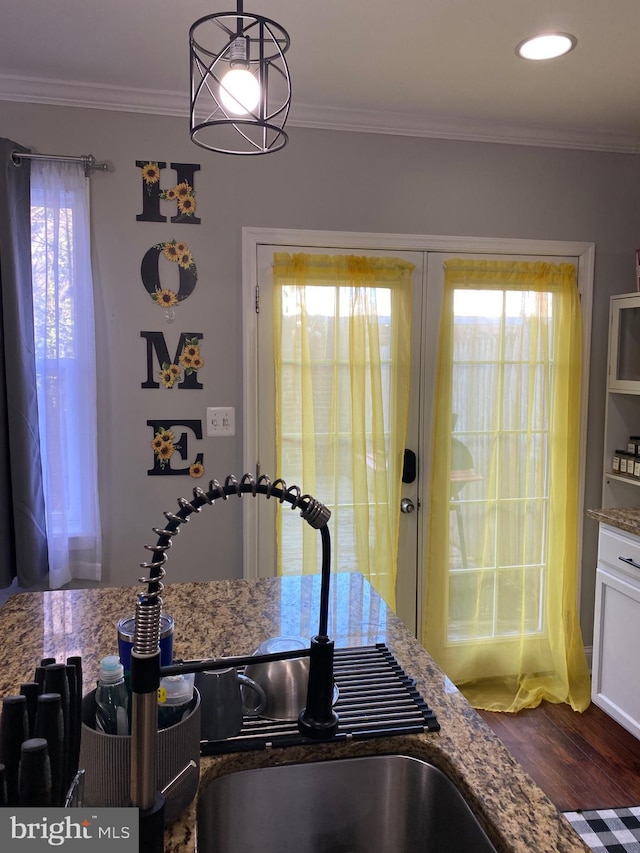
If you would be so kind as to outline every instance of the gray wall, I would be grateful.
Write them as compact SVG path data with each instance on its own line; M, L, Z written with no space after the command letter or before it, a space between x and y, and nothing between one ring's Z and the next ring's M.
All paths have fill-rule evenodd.
M112 163L116 171L92 177L93 234L95 247L99 408L99 483L104 535L104 582L110 585L135 584L144 543L156 540L150 528L161 524L163 510L175 508L177 495L189 495L195 481L188 477L148 477L146 471L153 463L147 418L203 418L205 405L235 405L238 425L235 439L202 440L188 448L192 458L199 449L205 453L206 480L242 471L242 357L241 228L247 226L587 241L597 244L588 435L587 506L600 506L608 304L609 295L635 290L634 251L640 243L639 160L628 155L298 129L292 128L287 149L266 158L237 158L204 152L189 141L185 119L26 104L0 103L0 134L45 153L91 153ZM176 540L169 565L171 581L239 577L241 573L241 514L216 507ZM141 223L134 218L142 209L140 176L134 161L146 159L200 163L195 182L201 226ZM199 267L195 295L178 306L176 323L167 326L160 309L152 304L139 279L141 257L152 244L174 238L188 241ZM145 343L140 330L163 330L173 355L179 331L203 332L203 391L140 389L146 377ZM597 525L586 518L581 614L585 642L591 643ZM161 184L166 187L173 173L166 172Z

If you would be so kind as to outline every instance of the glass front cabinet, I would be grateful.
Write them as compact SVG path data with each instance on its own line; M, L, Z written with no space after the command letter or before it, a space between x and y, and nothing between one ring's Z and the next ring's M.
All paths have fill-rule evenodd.
M636 506L640 504L640 394L640 292L611 297L608 366L608 381L605 432L603 506L612 508Z
M640 293L611 297L609 352L609 390L634 394L640 394Z

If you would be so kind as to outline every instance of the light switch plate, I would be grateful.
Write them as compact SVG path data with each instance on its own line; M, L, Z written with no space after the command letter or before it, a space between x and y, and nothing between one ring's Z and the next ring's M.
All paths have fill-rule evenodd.
M207 436L211 437L230 436L235 436L235 407L223 406L221 407L207 407L206 416Z

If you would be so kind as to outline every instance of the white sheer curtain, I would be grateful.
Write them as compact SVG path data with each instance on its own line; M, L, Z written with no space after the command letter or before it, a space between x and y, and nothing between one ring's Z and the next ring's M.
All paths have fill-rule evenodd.
M58 588L73 579L99 580L101 576L101 540L97 482L97 441L96 374L93 293L90 252L89 203L89 182L81 165L52 161L33 161L31 175L32 265L35 336L40 438L46 510L50 588Z

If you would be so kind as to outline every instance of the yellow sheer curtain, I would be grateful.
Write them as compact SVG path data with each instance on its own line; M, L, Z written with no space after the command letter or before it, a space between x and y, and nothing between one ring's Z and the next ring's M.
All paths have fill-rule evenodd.
M576 710L584 710L590 702L590 683L576 605L578 561L578 455L581 397L581 318L575 268L572 264L452 260L445 263L444 307L440 333L428 563L428 577L424 645L476 708L514 712L547 701L568 703Z
M337 571L358 571L368 578L387 603L394 607L402 465L408 413L411 305L411 264L400 259L275 253L273 266L274 286L277 471L288 482L295 482L331 508L332 566ZM292 518L285 508L277 513L278 571L282 574L312 573L320 570L317 533Z

